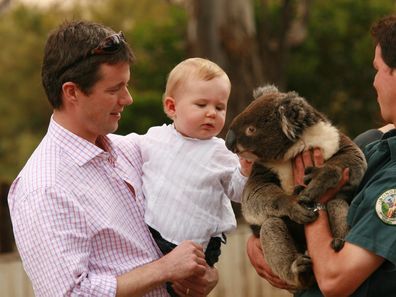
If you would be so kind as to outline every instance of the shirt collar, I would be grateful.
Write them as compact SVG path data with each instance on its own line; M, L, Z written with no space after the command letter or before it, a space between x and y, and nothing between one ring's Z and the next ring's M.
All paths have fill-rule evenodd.
M85 139L80 137L63 127L54 120L52 115L50 122L47 134L65 151L66 151L79 166L82 166L99 155L103 155L103 157L107 157L110 162L115 163L117 156L115 152L114 146L110 139L106 136L99 136L97 142L101 144L104 149L101 148L93 144Z

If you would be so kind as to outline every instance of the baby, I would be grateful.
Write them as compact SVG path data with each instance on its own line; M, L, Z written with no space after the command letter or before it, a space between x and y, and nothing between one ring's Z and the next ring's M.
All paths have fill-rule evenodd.
M226 242L224 234L236 228L236 221L230 200L240 202L250 166L227 149L223 139L216 137L221 131L225 123L227 105L232 85L227 75L217 64L203 58L190 58L179 63L169 74L163 101L164 112L173 120L173 124L150 128L146 134L137 137L143 160L143 190L146 200L145 220L163 254L167 253L184 240L191 240L202 245L205 253L207 263L211 266L219 260L221 241Z

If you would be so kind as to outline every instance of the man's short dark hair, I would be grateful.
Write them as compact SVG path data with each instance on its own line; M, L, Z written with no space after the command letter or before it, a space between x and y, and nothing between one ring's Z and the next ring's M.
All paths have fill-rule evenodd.
M134 58L133 53L129 46L126 42L122 42L118 51L112 54L99 54L89 55L88 53L98 46L105 38L116 33L110 28L100 24L92 22L79 20L64 23L51 33L46 43L42 67L42 82L49 101L54 108L58 108L62 106L62 85L66 82L70 81L76 83L85 94L89 94L92 88L100 78L99 68L101 64L115 64L121 62L126 62L132 65Z
M392 69L396 68L396 18L395 14L390 16L387 16L374 23L371 29L371 33L376 43L380 46L381 50L382 58L387 65Z

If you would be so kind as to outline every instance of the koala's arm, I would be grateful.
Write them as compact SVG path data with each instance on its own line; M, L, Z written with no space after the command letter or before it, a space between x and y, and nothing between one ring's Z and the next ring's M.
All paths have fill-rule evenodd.
M307 188L301 193L299 200L304 202L315 201L329 189L336 187L342 176L343 171L345 168L349 168L349 179L346 185L339 192L338 197L344 196L344 199L350 200L354 192L360 183L367 167L366 161L364 155L357 145L345 135L340 134L340 148L331 158L326 161L323 167L314 169L312 173L312 178Z
M362 179L367 168L367 165L365 157L363 153L357 145L350 139L346 135L342 134L340 136L340 148L338 152L332 157L328 161L329 164L334 164L339 166L343 169L348 167L350 169L348 185L349 185L355 188L359 185Z
M311 210L305 208L297 203L297 199L293 196L285 193L280 186L280 182L276 175L267 168L258 164L254 164L252 172L247 182L243 193L242 202L242 211L244 216L248 223L257 225L261 225L267 217L288 217L292 220L298 223L307 223L312 221L316 218L316 214Z

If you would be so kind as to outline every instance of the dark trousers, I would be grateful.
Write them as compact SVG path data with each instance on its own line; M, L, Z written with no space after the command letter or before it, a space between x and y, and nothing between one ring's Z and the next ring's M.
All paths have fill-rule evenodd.
M207 263L212 268L214 264L218 262L221 251L221 243L226 242L226 238L223 233L223 239L219 237L212 237L209 242L205 252L205 259ZM164 239L159 232L149 226L149 229L151 233L159 248L164 255L168 253L174 249L176 245ZM167 290L171 297L179 297L174 291L170 283L169 282L166 284Z

